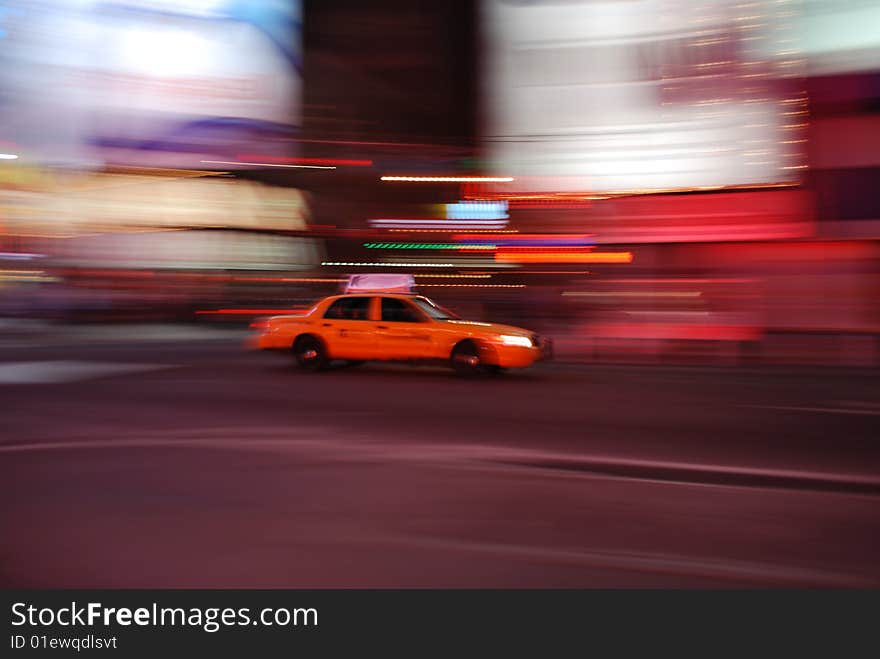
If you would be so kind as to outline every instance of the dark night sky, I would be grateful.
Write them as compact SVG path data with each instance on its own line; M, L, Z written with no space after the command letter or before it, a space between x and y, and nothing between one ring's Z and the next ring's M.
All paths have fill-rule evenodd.
M312 138L411 141L467 145L475 140L477 53L475 3L471 0L304 0L305 99L304 124L307 136Z

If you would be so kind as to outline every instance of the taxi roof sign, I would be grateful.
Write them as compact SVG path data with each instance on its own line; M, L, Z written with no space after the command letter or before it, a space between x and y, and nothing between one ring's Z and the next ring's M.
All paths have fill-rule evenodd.
M344 289L345 293L381 292L392 293L415 293L415 281L413 275L405 274L384 274L372 273L370 274L358 274L350 275Z

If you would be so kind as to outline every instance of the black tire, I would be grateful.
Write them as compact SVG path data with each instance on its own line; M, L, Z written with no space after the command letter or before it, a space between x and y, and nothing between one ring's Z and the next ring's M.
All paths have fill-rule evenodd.
M358 367L366 363L366 360L344 360L341 366L344 368L349 368Z
M310 371L319 371L326 367L328 360L327 353L321 341L314 337L309 335L299 337L294 343L293 349L296 360L300 368Z
M482 361L478 347L471 341L463 341L454 347L450 359L451 365L458 375L469 377L473 377L485 375L488 371L488 367Z

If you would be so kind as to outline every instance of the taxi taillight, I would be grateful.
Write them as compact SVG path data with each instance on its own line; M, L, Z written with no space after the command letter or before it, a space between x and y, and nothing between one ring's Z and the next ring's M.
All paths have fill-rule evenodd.
M249 328L257 330L262 330L266 329L269 325L268 318L257 318L250 323Z

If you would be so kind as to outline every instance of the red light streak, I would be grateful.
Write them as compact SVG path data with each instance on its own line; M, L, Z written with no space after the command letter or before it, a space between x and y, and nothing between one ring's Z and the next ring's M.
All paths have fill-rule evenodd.
M519 263L630 263L634 259L631 252L602 252L580 251L549 251L545 248L538 251L530 251L521 248L517 249L504 248L495 253L496 262Z
M194 313L198 315L304 315L307 310L289 309L219 309L217 310L198 310Z
M572 254L582 252L589 252L596 247L592 245L587 245L574 247L572 246L553 246L531 245L504 245L497 248L498 253L504 253L508 252L512 254L529 253L568 254Z

